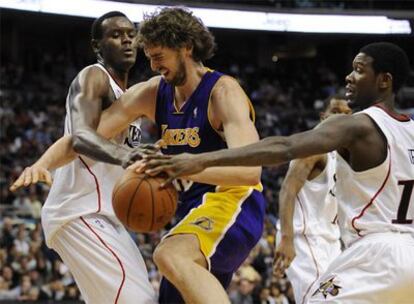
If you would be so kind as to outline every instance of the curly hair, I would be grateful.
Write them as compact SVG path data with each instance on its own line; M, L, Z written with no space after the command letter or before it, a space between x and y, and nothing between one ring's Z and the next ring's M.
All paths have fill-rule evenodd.
M212 34L199 18L195 17L192 12L185 8L177 7L172 8L163 8L153 13L144 15L144 19L139 26L138 41L141 47L148 46L161 46L176 49L188 46L193 47L192 57L196 61L203 61L212 57L216 48L214 37Z

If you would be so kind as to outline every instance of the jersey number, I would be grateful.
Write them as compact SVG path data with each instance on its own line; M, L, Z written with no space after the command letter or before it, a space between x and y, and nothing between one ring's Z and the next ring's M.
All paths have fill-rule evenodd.
M397 219L393 219L391 223L402 224L411 224L413 223L413 219L407 219L408 208L409 206L411 196L413 191L414 185L414 180L408 180L404 181L399 181L398 183L399 185L403 185L403 191L398 210L397 215Z

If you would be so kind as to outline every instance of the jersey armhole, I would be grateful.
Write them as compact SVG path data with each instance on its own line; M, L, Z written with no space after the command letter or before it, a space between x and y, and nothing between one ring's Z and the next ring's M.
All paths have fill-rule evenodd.
M384 159L380 162L382 163L387 159L388 155L388 148L389 144L388 140L386 136L375 120L369 114L361 113L367 116L371 121L380 135L383 140L384 145L385 149L387 152Z
M222 141L226 141L224 135L224 131L216 129L213 125L212 123L211 112L211 97L213 90L213 88L210 92L208 100L207 113L208 123L209 121L210 127L224 140ZM251 102L249 97L247 97L247 101L249 109L249 114L251 121L252 119L253 125L255 122L255 111L253 106Z
M338 154L339 157L343 159L355 175L356 174L362 174L368 171L373 170L383 165L387 160L389 156L390 151L389 150L389 143L387 138L380 127L379 126L376 122L374 118L372 118L369 114L365 113L360 114L364 115L370 119L370 120L373 124L383 140L384 146L386 153L385 155L378 164L370 168L360 171L356 171L344 157L339 153Z

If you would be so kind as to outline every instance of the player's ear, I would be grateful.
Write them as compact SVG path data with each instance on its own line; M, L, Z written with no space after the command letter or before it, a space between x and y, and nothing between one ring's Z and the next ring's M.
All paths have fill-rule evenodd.
M391 87L392 87L393 78L391 74L389 73L381 73L379 77L379 86L381 89L385 89Z
M325 112L320 112L319 114L320 120L324 120L325 118Z
M193 52L193 45L189 44L186 45L184 50L186 55L188 56L192 56Z
M96 55L100 53L100 44L99 40L93 39L91 41L91 46L93 50Z

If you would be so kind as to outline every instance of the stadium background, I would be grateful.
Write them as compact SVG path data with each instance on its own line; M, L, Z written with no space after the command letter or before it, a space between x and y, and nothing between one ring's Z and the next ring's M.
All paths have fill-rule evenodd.
M89 30L93 19L5 9L0 9L1 31L0 96L0 161L0 302L9 303L24 300L36 300L45 303L63 302L78 303L81 299L73 278L54 252L45 246L40 223L40 209L48 193L44 185L36 185L13 194L7 188L25 166L32 164L50 144L62 135L65 110L64 104L68 86L78 71L85 66L94 62L94 56L90 48ZM351 62L358 49L366 43L385 40L396 43L405 49L413 66L414 60L413 34L401 35L340 34L275 32L212 28L218 47L216 54L206 65L236 77L247 92L256 109L258 129L261 137L272 135L286 135L313 127L317 122L323 98L343 90L345 74L351 70ZM268 206L265 232L257 247L235 276L229 293L233 303L294 303L290 283L285 279L277 280L271 277L278 203L278 190L287 166L264 169L263 178ZM414 24L414 1L327 1L297 0L286 1L267 0L210 0L206 1L146 1L151 4L225 8L295 13L354 14L382 14L410 20L411 28ZM152 283L157 289L160 277L151 259L151 254L162 233L133 235L141 251L145 257ZM414 74L399 95L399 108L404 112L414 115ZM151 74L147 60L140 51L135 68L130 75L130 84L147 79ZM153 142L157 133L154 127L147 122L144 126L144 141Z

